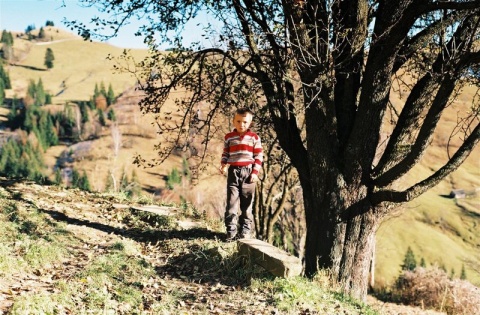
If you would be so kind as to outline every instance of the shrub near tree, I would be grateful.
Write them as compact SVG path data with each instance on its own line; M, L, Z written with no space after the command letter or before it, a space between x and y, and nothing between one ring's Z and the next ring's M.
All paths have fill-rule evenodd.
M409 270L404 270L396 282L392 292L393 299L397 302L408 305L420 306L421 308L434 309L446 313L450 315L463 314L475 315L480 314L480 292L477 287L466 281L458 279L451 279L445 271L437 267L430 268L417 268L413 271Z

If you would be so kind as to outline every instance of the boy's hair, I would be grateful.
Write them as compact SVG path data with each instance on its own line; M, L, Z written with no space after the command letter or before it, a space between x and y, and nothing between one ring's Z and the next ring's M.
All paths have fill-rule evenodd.
M235 113L236 114L238 114L243 115L248 113L249 114L253 116L254 116L253 112L250 108L246 107L241 107L243 108L238 108Z

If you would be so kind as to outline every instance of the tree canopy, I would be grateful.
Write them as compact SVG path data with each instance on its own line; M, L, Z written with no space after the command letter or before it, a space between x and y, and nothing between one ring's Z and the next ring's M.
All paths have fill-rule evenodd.
M108 18L92 17L93 29L78 21L70 22L86 38L114 36L131 18L140 18L145 24L137 31L152 48L151 57L141 63L145 70L141 86L147 95L140 105L144 111L160 113L159 127L173 144L187 140L198 103L210 104L208 113L195 126L207 140L215 137L217 117L230 114L235 106L251 106L264 128L272 128L279 143L298 173L302 187L307 229L305 256L305 272L311 276L320 268L328 268L348 293L360 298L365 298L376 228L394 208L419 196L438 183L462 164L478 143L480 135L478 96L472 100L470 106L458 109L462 115L452 133L459 135L457 145L451 148L447 159L428 176L403 187L398 185L421 159L430 145L445 109L452 104L461 89L466 86L479 87L480 43L480 1L369 0L319 1L298 0L266 1L237 0L227 1L157 1L149 0L127 1L102 0L94 3ZM215 18L218 24L199 27L199 42L187 47L182 46L181 30L202 11ZM184 119L176 122L163 104L179 88L190 90L178 98L177 106ZM159 151L161 160L174 150L168 141L162 141ZM401 103L393 104L390 97L394 89L402 89ZM167 54L156 49L163 41L176 46Z

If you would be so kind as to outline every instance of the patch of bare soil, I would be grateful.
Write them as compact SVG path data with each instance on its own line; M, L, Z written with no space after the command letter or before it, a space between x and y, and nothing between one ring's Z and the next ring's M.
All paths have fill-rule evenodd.
M210 265L202 258L205 242L219 242L222 234L208 229L201 220L188 224L169 230L142 230L134 225L122 215L122 211L140 207L124 201L120 203L114 198L53 186L43 186L31 183L0 180L0 186L14 196L16 201L27 206L32 206L49 216L52 221L65 224L67 230L76 241L67 245L70 255L62 260L38 269L32 273L13 274L0 280L0 314L8 314L15 299L20 296L42 293L54 293L59 290L56 284L59 280L69 279L82 270L92 260L106 251L113 243L125 241L133 242L141 248L139 255L155 268L156 276L143 285L143 308L147 312L150 305L170 294L182 295L175 314L283 314L274 305L268 292L254 292L255 299L245 299L245 292L250 290L248 277L243 281L225 274L216 265ZM427 314L438 315L439 313L406 306L381 302L369 296L368 303L378 309L380 314L413 315ZM334 314L356 314L339 306ZM75 310L64 308L61 314L76 314ZM220 256L223 246L235 246L231 243L223 243L218 250ZM320 314L307 309L298 314ZM329 310L323 314L332 314Z

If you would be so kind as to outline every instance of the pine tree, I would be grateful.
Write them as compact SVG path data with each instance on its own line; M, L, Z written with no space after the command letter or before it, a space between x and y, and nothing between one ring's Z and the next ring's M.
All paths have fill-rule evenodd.
M107 94L104 82L102 81L100 84L100 94L104 96L105 97L107 97Z
M81 116L81 120L82 124L84 124L89 121L89 116L87 106L88 105L84 102L82 101L78 103L78 105L80 112Z
M3 105L5 98L5 88L3 80L0 80L0 106Z
M27 108L25 115L25 120L24 118L22 129L28 132L29 133L33 130L37 123L36 120L35 110L31 108Z
M402 270L408 270L412 271L416 268L417 264L414 254L410 246L407 249L406 255L405 255L403 263L401 266L402 268Z
M10 139L1 147L0 166L0 173L4 176L11 177L15 177L17 176L19 164L18 161L20 157L21 149L16 140Z
M9 75L5 70L3 67L3 66L0 62L0 81L3 81L4 87L6 89L11 89L11 83Z
M8 44L13 44L13 40L11 43L10 40L10 36L8 35L9 33L8 31L4 29L2 32L1 39L0 41L3 43Z
M96 82L95 85L93 99L96 99L100 94L99 87L98 89L98 85Z
M78 171L74 168L72 169L71 182L71 187L79 187L78 184L79 186L80 175Z
M8 45L4 43L0 46L2 46L0 50L0 58L8 61L12 59L13 55L13 47Z
M45 127L45 136L48 147L50 147L58 144L59 138L58 140L58 135L55 129L52 116L49 113L47 116L47 121Z
M82 176L80 176L78 180L77 187L81 189L82 190L87 191L91 191L90 183L89 182L88 177L85 171L84 170Z
M465 267L462 263L462 267L460 277L461 280L466 280L467 278Z
M35 104L39 106L45 105L46 101L46 94L44 89L43 82L41 78L40 77L35 87Z
M120 191L122 191L126 192L128 190L129 182L128 177L126 173L125 169L124 169L121 176L120 185Z
M11 32L8 32L5 30L2 31L1 41L2 45L0 52L1 52L1 57L6 60L10 60L13 56L13 36ZM11 88L8 85L7 86L7 88Z
M45 26L54 26L54 22L50 20L47 20L45 24Z
M41 27L38 34L38 38L42 39L45 38L45 32L43 27Z
M108 106L112 105L115 101L115 95L111 84L110 82L108 89L107 95L106 96L107 100L107 104Z
M47 48L45 55L45 59L44 64L47 68L48 69L54 68L53 67L54 55L52 50L51 48Z
M7 124L10 129L13 130L17 129L21 127L25 118L25 114L26 112L25 108L19 110L18 107L18 99L14 98L13 97L12 104L10 111L7 116L8 121Z
M55 184L60 185L62 185L63 181L63 180L60 168L58 167L57 167L54 172L55 178L54 177Z
M98 120L101 125L102 126L106 126L106 122L103 110L99 109L97 109Z
M38 147L34 147L29 140L23 148L22 158L25 155L23 162L22 176L35 181L39 182L43 182L45 178L43 174L43 170L45 167L43 161L43 156L40 149Z
M426 268L424 267L426 267L426 263L424 258L422 257L420 261L420 267Z
M96 107L95 108L95 103L94 98L92 98L88 101L88 105L90 109L94 110Z
M113 122L114 122L118 119L116 119L116 115L113 109L114 108L110 108L110 109L107 114L108 119Z
M132 172L130 185L131 187L131 195L133 196L137 196L141 194L141 187L139 181L138 175L136 173L134 169Z
M183 178L184 178L188 181L192 180L191 179L191 174L190 169L188 164L188 160L184 157L183 156L182 163L182 170Z
M17 116L17 106L16 102L12 102L12 105L8 114L7 115L8 126L12 129L10 130L18 129L16 128L12 128L12 126L15 126L14 121L16 120Z
M30 24L30 26L29 24L25 30L25 33L32 33L30 32L36 29L36 28L34 24Z
M7 45L8 43L11 47L13 45L14 41L13 34L10 32L8 32L8 36Z
M63 114L62 112L60 123L61 128L61 132L59 132L60 137L74 138L74 134L75 120L73 112L71 108L72 107L67 104L65 104Z
M38 148L34 148L31 142L27 141L22 145L17 141L13 139L9 139L1 149L2 153L0 159L0 174L9 177L21 177L43 182L46 178L43 174L43 170L45 167L43 161L43 156Z
M40 146L40 147L43 151L45 153L48 146L46 142L45 136L43 132L43 130L36 126L35 125L32 131L34 135L35 134L36 137Z
M113 192L115 190L114 179L112 178L113 174L111 171L107 174L107 177L105 183L105 192Z
M167 177L167 187L169 190L173 190L174 186L180 183L181 183L181 177L177 169L178 168L173 168L170 173Z
M32 79L30 79L29 82L29 84L27 88L27 95L34 99L36 98L37 88L37 87L34 80Z

